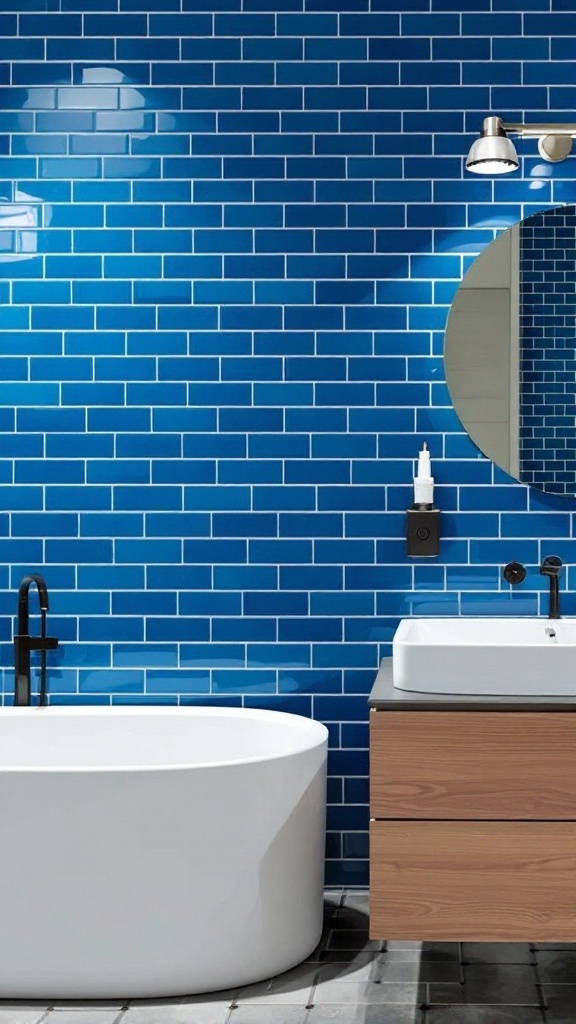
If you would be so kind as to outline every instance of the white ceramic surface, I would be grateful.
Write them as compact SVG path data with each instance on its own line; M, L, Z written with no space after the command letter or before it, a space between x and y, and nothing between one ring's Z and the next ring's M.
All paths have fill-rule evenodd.
M408 690L435 693L537 696L576 696L576 619L549 620L545 618L504 618L448 618L406 619L401 621L393 639L393 680L396 687Z
M163 708L90 708L7 709L0 710L0 827L2 858L0 877L0 998L97 998L171 996L234 987L281 973L305 958L317 944L322 926L327 731L323 725L295 715L246 709Z

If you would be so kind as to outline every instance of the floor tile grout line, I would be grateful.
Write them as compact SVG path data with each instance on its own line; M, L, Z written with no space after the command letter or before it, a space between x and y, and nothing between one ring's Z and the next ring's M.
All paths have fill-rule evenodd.
M459 974L460 980L460 984L464 985L465 979L465 972L464 967L465 963L464 958L464 943L460 941L458 943Z
M536 979L536 986L538 994L540 1007L542 1014L545 1018L548 1010L542 981L540 975L538 963L535 955L535 960L534 971Z

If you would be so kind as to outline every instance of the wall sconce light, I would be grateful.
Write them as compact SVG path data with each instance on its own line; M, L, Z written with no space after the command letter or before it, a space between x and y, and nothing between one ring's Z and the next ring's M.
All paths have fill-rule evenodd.
M529 125L521 123L506 123L500 117L492 116L484 120L479 139L473 142L466 161L466 170L479 174L501 174L515 171L519 165L517 152L508 134L524 137L533 137L538 139L538 150L544 160L554 163L566 159L572 149L572 140L576 135L576 123L545 124L541 123Z

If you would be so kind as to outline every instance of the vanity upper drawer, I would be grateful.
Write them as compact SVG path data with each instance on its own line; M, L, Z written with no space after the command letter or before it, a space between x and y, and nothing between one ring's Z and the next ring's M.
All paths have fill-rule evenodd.
M370 928L371 938L466 941L572 942L576 933L576 822L497 822L373 821L371 825Z
M476 819L576 819L576 715L569 712L393 712L372 711L370 717L370 744L371 816L377 818Z

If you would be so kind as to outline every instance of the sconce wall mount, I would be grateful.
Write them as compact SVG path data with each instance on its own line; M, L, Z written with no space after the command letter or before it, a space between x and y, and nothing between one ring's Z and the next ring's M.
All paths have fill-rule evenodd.
M576 123L540 123L530 124L507 122L496 116L490 116L484 120L480 136L472 145L466 161L467 170L479 174L496 174L509 173L519 168L519 162L515 147L509 136L529 137L538 138L538 151L544 160L554 163L566 159L572 149L572 141L576 136Z

